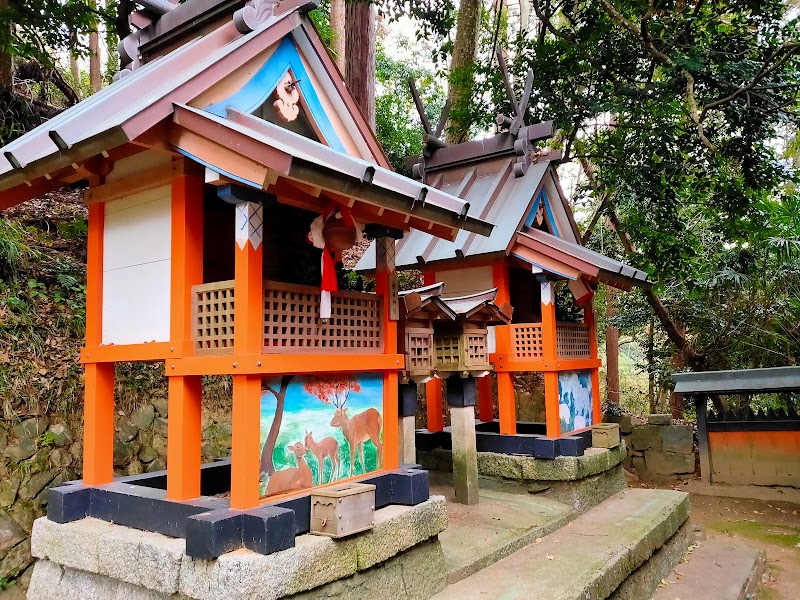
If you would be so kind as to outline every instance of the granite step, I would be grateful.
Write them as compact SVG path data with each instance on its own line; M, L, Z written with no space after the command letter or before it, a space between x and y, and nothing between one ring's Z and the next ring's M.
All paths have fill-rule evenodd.
M448 587L433 598L440 600L479 598L510 600L514 599L569 600L602 599L611 596L629 576L646 563L651 556L671 540L688 519L690 508L689 495L672 490L630 489L619 493L552 533ZM650 590L639 589L636 596L649 598ZM620 597L628 597L631 593L627 590Z
M476 505L465 505L454 502L452 487L444 485L432 485L431 493L447 497L448 527L439 536L448 572L447 581L452 584L481 570L540 538L562 527L579 514L572 507L557 501L527 493L518 486L505 486L487 487L488 482L482 481L483 486L480 490L480 503Z
M683 561L664 580L653 596L653 600L667 600L701 598L705 600L744 600L752 595L764 569L765 563L765 555L763 551L751 548L735 540L718 538L697 543L685 556Z

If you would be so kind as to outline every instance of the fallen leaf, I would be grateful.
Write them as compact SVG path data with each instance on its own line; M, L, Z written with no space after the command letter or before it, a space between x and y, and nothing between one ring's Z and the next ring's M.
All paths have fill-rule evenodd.
M549 560L554 560L554 557L555 556L547 554L549 555L546 555L546 559Z
M542 538L540 537L535 539L535 543L538 544L542 542Z

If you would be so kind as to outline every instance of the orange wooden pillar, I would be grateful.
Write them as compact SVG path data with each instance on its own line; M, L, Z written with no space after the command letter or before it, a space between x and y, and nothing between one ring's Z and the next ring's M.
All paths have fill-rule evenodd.
M83 480L88 485L100 485L112 482L113 478L114 414L114 363L93 363L85 365ZM99 346L102 342L103 251L104 224L105 206L102 202L89 205L88 214L87 269L86 300L86 347L90 349Z
M425 383L425 387L427 422L427 427L428 431L435 432L443 431L444 424L443 413L443 393L441 380L437 378L433 378ZM436 283L436 276L435 272L429 271L423 271L423 285L427 286Z
M398 354L397 336L397 321L399 317L398 296L398 285L395 267L395 239L386 237L376 238L376 291L383 299L383 320L384 354ZM383 377L383 468L396 469L399 465L399 438L398 371L385 371ZM405 365L398 365L399 370Z
M426 399L427 425L428 431L435 432L442 431L444 426L443 411L443 396L442 383L441 379L434 378L426 382Z
M203 181L199 176L181 175L174 179L172 184L171 267L171 295L170 326L171 350L179 356L191 354L192 324L192 307L191 286L203 283ZM169 378L169 409L167 451L167 499L181 501L200 497L201 436L201 376L175 376Z
M262 229L263 209L259 203L243 202L236 205L236 237L234 294L235 302L234 365L239 356L263 354L263 260ZM231 509L247 509L258 505L260 497L259 489L260 449L260 411L261 375L233 375L231 497Z
M545 367L544 377L545 391L546 431L547 437L560 437L560 425L558 379L558 371L556 370L557 350L555 298L552 282L543 277L540 279L541 289L542 334L543 356Z
M515 394L513 378L513 373L501 370L496 371L497 379L499 424L500 434L516 435L516 417ZM497 289L496 304L510 303L509 280L509 271L508 266L504 261L493 264L493 283ZM513 350L512 346L511 331L509 326L495 326L496 352L505 355L510 355Z
M594 298L592 294L584 306L584 322L587 326L588 330L591 358L598 359L597 328L593 302ZM592 414L592 424L599 424L602 420L602 412L599 382L599 367L594 367L591 371L592 401L593 405Z
M480 422L491 422L493 418L492 378L490 373L478 379L478 409Z

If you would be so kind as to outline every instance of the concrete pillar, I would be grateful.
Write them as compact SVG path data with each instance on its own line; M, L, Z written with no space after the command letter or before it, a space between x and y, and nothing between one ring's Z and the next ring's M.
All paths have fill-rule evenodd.
M476 380L471 376L464 378L454 376L447 379L447 399L450 411L452 440L453 474L456 501L463 504L471 505L479 502L475 415L474 407L476 402L477 390Z
M399 464L417 464L415 438L416 426L417 391L417 384L413 382L399 384L399 400L398 404L399 410Z

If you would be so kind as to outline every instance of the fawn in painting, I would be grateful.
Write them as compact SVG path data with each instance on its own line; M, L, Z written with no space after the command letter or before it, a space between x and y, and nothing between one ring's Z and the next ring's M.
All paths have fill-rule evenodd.
M274 472L270 478L266 490L266 494L270 495L293 490L299 490L309 488L313 486L313 478L312 473L304 458L306 451L306 447L300 441L286 447L293 452L297 460L298 467L289 468Z
M338 479L340 475L339 445L335 438L328 436L317 442L313 439L312 431L305 431L304 444L308 450L312 452L316 458L318 466L318 485L323 483L324 460L326 456L330 457L331 463L331 473L329 478L329 482Z

